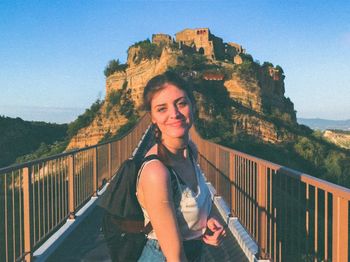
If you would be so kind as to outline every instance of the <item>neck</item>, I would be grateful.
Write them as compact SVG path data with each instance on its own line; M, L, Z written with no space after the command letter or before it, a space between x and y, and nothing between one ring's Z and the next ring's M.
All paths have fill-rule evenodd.
M186 158L186 154L188 143L188 136L184 137L178 138L171 138L163 139L162 143L169 151L173 156L171 156L175 159L182 159Z

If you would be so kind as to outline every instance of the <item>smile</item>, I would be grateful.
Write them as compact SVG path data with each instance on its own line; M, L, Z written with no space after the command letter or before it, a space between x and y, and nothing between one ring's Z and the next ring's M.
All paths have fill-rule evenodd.
M177 122L170 123L167 125L174 127L179 127L184 125L186 123L183 121L175 121Z

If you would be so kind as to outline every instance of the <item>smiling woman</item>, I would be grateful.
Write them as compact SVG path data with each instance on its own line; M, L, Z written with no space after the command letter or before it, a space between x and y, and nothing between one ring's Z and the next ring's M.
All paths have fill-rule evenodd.
M139 261L200 261L203 242L212 245L217 246L225 232L223 228L215 218L209 218L212 204L208 188L196 162L197 152L195 145L190 141L189 132L193 122L194 98L186 82L173 73L167 72L150 80L144 90L144 107L150 114L155 130L156 144L147 152L146 156L157 155L159 159L154 159L144 163L139 172L137 188L137 196L145 217L145 225L151 223L153 230L148 235L148 240Z

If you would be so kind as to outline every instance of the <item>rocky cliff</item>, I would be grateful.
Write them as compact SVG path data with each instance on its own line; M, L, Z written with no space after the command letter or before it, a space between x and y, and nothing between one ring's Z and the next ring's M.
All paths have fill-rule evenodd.
M329 141L337 145L338 146L348 149L350 149L350 131L346 131L326 130L325 132L324 130L323 137L325 138Z
M199 118L209 123L217 118L218 112L211 110L210 105L217 94L218 88L223 90L225 97L231 101L223 109L227 111L219 114L228 115L227 119L233 124L227 127L227 132L234 134L245 133L267 142L279 143L287 139L292 139L293 135L285 128L278 126L274 120L283 121L291 125L296 125L295 114L293 104L289 99L284 96L284 76L282 70L274 67L270 64L262 66L243 56L240 64L236 64L232 61L201 58L199 53L191 49L178 47L172 43L157 45L144 41L130 47L128 51L127 65L125 69L114 72L106 78L106 99L103 105L90 125L81 129L70 141L68 149L82 147L98 143L108 133L115 134L121 126L128 122L128 117L120 113L120 105L126 102L122 100L112 107L107 105L109 97L120 91L127 92L135 107L136 112L140 113L143 89L149 79L170 69L176 71L203 90L197 93Z

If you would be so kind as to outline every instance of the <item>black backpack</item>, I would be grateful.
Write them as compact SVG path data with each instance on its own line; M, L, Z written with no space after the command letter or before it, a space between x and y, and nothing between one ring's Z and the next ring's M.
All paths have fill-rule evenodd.
M144 226L144 218L143 213L136 196L136 183L138 171L144 162L154 159L159 159L158 155L150 155L141 160L131 159L124 161L102 197L99 204L105 210L102 224L102 228L107 245L113 262L118 261L137 261L141 254L144 246L147 240L147 235L152 229L151 224Z

